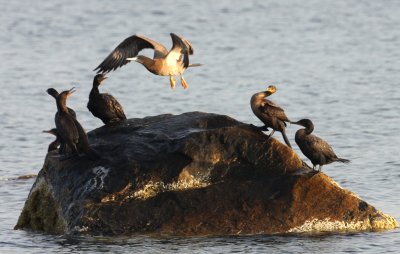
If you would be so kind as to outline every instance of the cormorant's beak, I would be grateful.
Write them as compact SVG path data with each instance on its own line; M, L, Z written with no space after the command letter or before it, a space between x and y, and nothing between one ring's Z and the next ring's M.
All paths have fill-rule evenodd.
M44 130L41 132L46 133L48 133L54 135L56 134L51 130Z
M67 97L68 95L68 97L72 95L76 90L76 89L77 88L73 87L69 90L68 91Z
M103 81L108 78L107 76L103 76L101 80L102 81Z

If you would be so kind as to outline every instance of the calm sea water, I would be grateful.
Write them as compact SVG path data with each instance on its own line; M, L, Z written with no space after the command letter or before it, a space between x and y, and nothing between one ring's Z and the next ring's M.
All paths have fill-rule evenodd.
M77 111L80 121L87 131L101 126L101 122L87 111L86 104L94 73L92 71L119 42L133 34L142 34L161 42L170 47L170 31L183 35L192 42L196 52L191 61L203 63L202 67L190 69L185 74L190 89L184 90L179 86L172 92L167 77L154 76L138 64L132 63L112 73L101 89L114 95L124 107L128 117L141 117L166 113L178 114L189 111L202 111L226 114L245 122L259 124L249 108L249 100L252 94L274 83L279 91L271 98L285 109L291 119L311 118L316 126L316 133L330 142L339 156L353 160L349 165L332 164L323 169L339 183L379 209L399 219L400 167L400 1L375 1L285 1L281 0L267 1L112 1L10 1L0 0L2 12L0 16L0 89L0 253L93 253L100 252L127 253L137 252L150 253L224 253L228 252L267 253L276 252L315 253L362 252L369 253L400 252L399 230L375 233L279 236L181 238L148 237L118 238L72 238L13 230L34 179L16 180L17 176L37 173L42 166L48 143L54 139L40 131L54 127L55 102L44 92L49 86L62 90L75 86L79 89L69 101L69 106ZM296 126L289 126L287 131L293 145ZM282 139L278 132L275 137Z

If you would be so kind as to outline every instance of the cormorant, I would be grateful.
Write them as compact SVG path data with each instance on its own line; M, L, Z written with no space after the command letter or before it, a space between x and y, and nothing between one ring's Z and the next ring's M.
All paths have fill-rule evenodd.
M55 117L55 122L57 131L62 141L68 146L71 151L72 155L77 155L79 154L77 146L79 141L79 135L78 130L75 123L75 120L70 113L66 105L66 101L69 96L75 91L73 87L72 89L65 91L61 92L56 98L57 108L58 110Z
M273 129L271 133L270 133L268 137L271 137L275 131L280 131L286 144L291 147L290 143L285 133L286 122L290 122L283 109L271 101L265 98L276 92L276 87L271 85L264 91L254 94L251 98L250 102L253 113L265 124L265 128L269 127Z
M61 141L58 133L56 128L54 128L52 129L43 131L44 133L48 133L53 135L57 138L54 141L49 144L48 148L48 152L50 152L54 150L57 150L61 143Z
M56 99L58 112L56 113L55 120L57 131L60 137L62 142L64 142L70 150L72 155L77 155L81 152L87 155L91 159L95 160L101 158L90 146L87 135L85 131L81 125L68 111L66 104L67 99L75 90L73 88L59 94Z
M297 122L292 122L293 124L297 124L306 128L304 129L300 129L296 132L295 137L295 141L304 155L309 159L310 159L313 165L313 169L315 169L316 165L319 165L319 171L321 171L323 165L329 164L336 161L344 163L349 163L349 160L337 157L332 148L327 142L320 138L316 136L311 134L314 130L314 126L311 120L307 119L303 119Z
M116 122L126 119L123 109L119 102L111 95L106 93L100 93L98 88L102 81L108 78L103 74L97 74L94 78L93 83L93 87L90 93L89 97L89 101L87 107L92 114L102 120L104 124Z
M53 97L53 98L57 100L57 95L58 97L59 93L56 89L52 88L48 88L50 89L47 89L47 93ZM76 114L74 110L68 107L67 108L69 113L76 119Z
M189 67L199 66L202 64L189 64L189 55L193 55L193 48L189 41L184 38L173 33L170 34L172 39L173 45L169 52L162 44L143 36L135 35L127 38L116 47L103 61L94 71L98 70L97 73L106 73L114 70L126 64L130 61L135 61L141 63L147 70L156 75L169 76L171 88L174 89L176 83L175 78L176 74L180 76L182 86L185 90L188 86L183 76L185 69ZM154 54L153 59L142 55L137 55L140 51L147 48L154 49Z

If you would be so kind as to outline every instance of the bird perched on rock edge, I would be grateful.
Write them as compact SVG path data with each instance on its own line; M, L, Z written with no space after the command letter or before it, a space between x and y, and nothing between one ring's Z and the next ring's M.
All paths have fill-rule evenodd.
M295 137L295 141L304 155L311 161L313 165L313 169L315 170L316 165L319 165L318 171L321 171L323 165L329 164L335 162L349 163L350 161L346 159L340 158L336 155L331 146L324 140L312 134L314 126L311 120L307 119L302 119L296 122L291 123L296 124L306 127L304 129L300 129L296 132Z
M264 91L254 94L251 98L250 102L253 113L263 122L266 128L273 128L272 132L270 133L268 137L271 137L275 131L280 131L286 144L291 147L290 143L286 135L285 130L286 126L286 122L290 122L283 109L281 108L273 102L267 99L266 98L276 92L276 86L271 85Z
M103 74L97 74L93 80L93 86L89 96L89 100L87 106L90 112L96 117L102 120L104 124L107 124L124 120L126 120L126 117L122 107L118 101L111 95L106 93L99 93L99 87L101 83L108 78Z

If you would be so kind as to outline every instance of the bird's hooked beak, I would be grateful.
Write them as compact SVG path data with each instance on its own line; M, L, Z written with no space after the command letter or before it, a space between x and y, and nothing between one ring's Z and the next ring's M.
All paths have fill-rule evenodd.
M105 76L104 74L100 79L99 81L100 83L109 77Z
M43 130L42 132L44 133L48 133L54 135L55 135L54 131L52 130Z
M68 91L67 96L69 97L70 96L77 90L75 89L77 88L73 87L69 90Z

